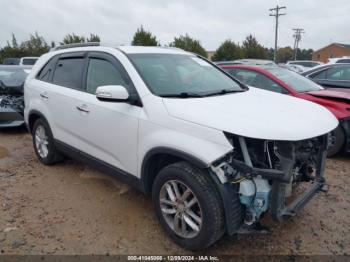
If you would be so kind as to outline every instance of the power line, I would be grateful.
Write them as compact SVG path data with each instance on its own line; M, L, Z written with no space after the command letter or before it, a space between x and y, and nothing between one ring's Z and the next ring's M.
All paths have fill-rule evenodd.
M295 32L293 36L295 38L294 45L294 60L296 60L297 56L297 52L299 43L301 40L301 33L305 33L304 29L300 28L293 28L294 33Z
M275 42L274 55L274 59L275 63L277 59L277 51L278 33L278 22L279 16L286 15L286 13L280 13L281 8L282 9L286 9L286 6L278 6L278 5L274 8L269 9L270 12L274 12L269 15L270 16L274 16L275 18Z

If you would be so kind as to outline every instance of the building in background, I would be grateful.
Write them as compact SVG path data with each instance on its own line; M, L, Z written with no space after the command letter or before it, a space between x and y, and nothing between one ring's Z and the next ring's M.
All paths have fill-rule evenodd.
M215 51L206 51L207 53L207 58L210 60L212 60L212 58L215 53Z
M350 44L333 43L324 47L313 52L312 56L312 60L320 61L326 63L327 63L329 58L341 57L346 56L350 56Z

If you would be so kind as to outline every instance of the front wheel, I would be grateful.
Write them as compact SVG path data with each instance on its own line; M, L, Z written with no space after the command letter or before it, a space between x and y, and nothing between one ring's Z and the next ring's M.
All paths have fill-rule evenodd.
M222 202L219 193L211 180L207 174L201 170L194 167L185 162L179 162L170 165L161 170L155 179L152 191L152 199L158 219L165 230L177 244L191 250L198 250L203 249L215 243L225 233L224 212Z

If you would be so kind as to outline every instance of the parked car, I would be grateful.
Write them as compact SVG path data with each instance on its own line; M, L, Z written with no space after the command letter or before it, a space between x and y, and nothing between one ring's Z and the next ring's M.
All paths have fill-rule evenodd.
M30 68L22 66L8 66L0 65L0 128L9 127L15 127L23 125L24 123L23 113L24 109L23 86L25 80L30 71Z
M279 221L292 216L323 187L328 133L337 127L338 121L327 109L314 103L253 88L249 88L201 57L178 49L155 47L120 46L115 48L102 46L88 46L84 47L63 46L41 57L34 67L25 84L25 121L33 137L33 144L36 155L43 164L50 165L62 160L64 155L79 159L134 186L143 192L151 195L156 214L163 228L177 244L192 250L203 249L213 244L225 234L254 231L262 213L268 212ZM309 185L306 194L295 195L295 200L289 204L286 200L295 185L303 182Z
M23 57L21 58L5 58L3 62L4 65L18 65L29 66L33 66L38 59L38 57Z
M19 65L20 63L20 58L5 58L3 62L3 65Z
M328 156L332 156L338 153L343 149L348 152L350 152L350 89L325 89L306 78L295 73L282 68L268 67L262 67L237 65L235 66L223 66L222 68L233 76L240 80L245 84L266 90L282 94L286 94L314 102L324 106L334 114L340 122L340 125L330 134L330 143L328 152Z
M288 65L296 65L303 66L305 68L310 68L324 64L324 63L319 61L305 60L296 60L292 61L289 61L285 64Z
M36 62L38 59L38 57L22 57L20 60L19 65L33 66Z
M302 75L307 77L326 88L350 88L350 64L334 63L336 64L326 64L312 69L304 72L303 71Z
M236 59L238 60L228 61L219 61L214 63L219 66L222 65L231 65L238 64L255 65L262 65L277 66L277 64L271 60L255 59Z
M328 59L328 63L350 63L350 56L344 56L342 57L334 58L330 58Z
M300 65L288 64L283 64L285 65L280 65L280 67L285 68L292 71L300 74L307 70L307 68Z

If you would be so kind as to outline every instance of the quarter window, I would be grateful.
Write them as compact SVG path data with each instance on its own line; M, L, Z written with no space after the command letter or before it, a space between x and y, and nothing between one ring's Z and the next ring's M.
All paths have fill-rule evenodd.
M87 78L87 92L95 94L97 87L107 85L121 85L125 87L128 87L121 74L117 68L113 64L108 61L101 59L94 58L90 58L89 61L88 71Z
M327 76L326 72L327 74L327 70L324 70L320 72L313 75L312 78L315 79L326 79L326 74Z
M84 68L84 58L80 57L73 57L71 58L63 58L58 61L55 72L53 78L53 83L58 85L76 89L82 89L82 80Z
M43 81L47 82L51 82L55 66L57 61L57 57L53 57L41 70L37 76L37 79Z

